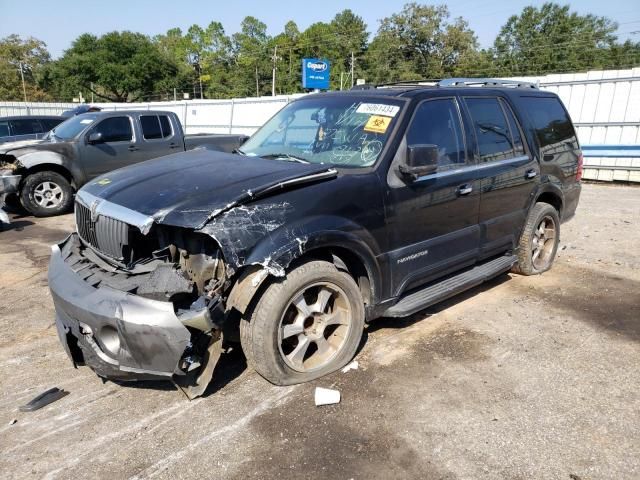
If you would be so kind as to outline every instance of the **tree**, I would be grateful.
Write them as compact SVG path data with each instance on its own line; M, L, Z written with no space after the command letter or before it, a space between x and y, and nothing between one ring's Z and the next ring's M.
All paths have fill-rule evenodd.
M232 92L236 96L259 96L270 92L270 84L265 81L268 76L270 80L271 64L270 53L268 49L270 38L266 32L268 26L253 16L246 16L241 24L241 31L232 36L232 54L234 65L234 75L235 79Z
M74 41L71 47L56 64L51 74L52 80L59 92L67 96L70 90L92 92L98 97L109 101L120 102L132 102L144 99L167 90L178 83L178 67L172 59L161 52L151 40L143 34L125 31L108 33L99 38L90 34L83 34Z
M401 12L381 20L379 28L367 52L367 67L368 75L373 82L447 77L455 73L460 62L473 55L477 47L477 38L463 18L456 18L453 22L449 21L449 11L445 5L432 6L408 3L403 8Z
M493 52L498 74L507 75L520 75L562 71L573 71L604 67L607 63L609 50L616 42L615 32L617 25L608 18L591 15L581 15L570 11L570 7L546 2L539 8L531 6L525 7L521 14L511 16L502 28L494 43Z
M33 37L22 39L16 34L0 39L0 80L0 99L8 101L24 101L25 93L28 101L40 101L49 99L49 95L43 90L39 84L43 78L46 67L50 61L50 56L45 43ZM24 76L24 92L23 89L22 76Z

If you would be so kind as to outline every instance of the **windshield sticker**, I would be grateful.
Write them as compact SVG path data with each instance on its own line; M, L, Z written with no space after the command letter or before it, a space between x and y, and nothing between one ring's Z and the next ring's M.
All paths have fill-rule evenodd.
M92 119L83 119L79 122L82 124L89 124L93 123L94 120Z
M98 185L103 186L110 184L112 182L111 179L107 178L106 178L99 180L94 184Z
M391 117L372 115L369 119L364 127L364 131L368 132L384 134L392 121Z
M379 104L363 103L357 109L357 113L363 113L373 115L381 115L389 117L395 117L399 111L400 107L396 105L383 104Z

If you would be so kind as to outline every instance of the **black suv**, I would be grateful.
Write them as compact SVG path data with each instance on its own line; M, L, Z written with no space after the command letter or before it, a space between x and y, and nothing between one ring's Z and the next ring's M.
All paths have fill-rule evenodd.
M582 158L573 125L559 97L528 84L491 80L451 79L432 84L407 84L363 88L346 92L307 95L284 107L234 154L202 150L176 154L112 172L85 185L76 196L77 232L53 248L49 277L61 341L75 365L88 364L101 377L124 380L165 377L171 379L191 397L203 393L221 351L222 339L240 340L249 364L268 380L279 385L305 382L336 370L351 360L360 342L365 322L381 316L404 317L509 270L529 275L549 270L558 248L561 222L573 216L579 199Z

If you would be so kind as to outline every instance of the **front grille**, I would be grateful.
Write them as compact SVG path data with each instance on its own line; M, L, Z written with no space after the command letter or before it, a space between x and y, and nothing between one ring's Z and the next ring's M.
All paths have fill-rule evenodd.
M77 229L79 236L96 250L113 258L120 261L124 260L124 247L129 245L129 225L116 219L101 215L97 217L96 222L92 221L90 209L78 202L75 203L75 212Z

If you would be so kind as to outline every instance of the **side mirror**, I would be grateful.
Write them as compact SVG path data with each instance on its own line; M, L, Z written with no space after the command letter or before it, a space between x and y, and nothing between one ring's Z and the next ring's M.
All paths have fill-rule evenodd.
M402 174L414 180L421 176L433 173L437 170L438 164L439 153L437 145L429 144L421 144L417 145L407 146L406 163L400 165L399 169Z
M88 139L88 143L91 144L95 144L102 143L103 141L103 134L100 132L94 132L89 135Z

